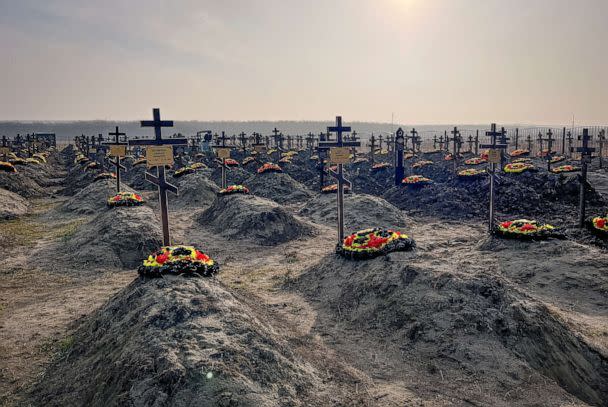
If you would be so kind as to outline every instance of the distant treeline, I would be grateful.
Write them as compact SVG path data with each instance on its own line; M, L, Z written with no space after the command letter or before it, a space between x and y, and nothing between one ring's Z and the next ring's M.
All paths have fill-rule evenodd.
M72 141L75 136L103 134L105 136L117 126L129 136L150 137L154 134L151 128L141 128L139 121L116 122L100 121L42 122L0 122L0 136L4 135L11 138L19 134L24 135L30 133L56 133L58 142ZM214 133L224 131L229 135L245 132L249 135L254 132L270 136L275 127L285 135L305 135L310 132L317 134L325 131L328 126L334 125L334 122L308 121L216 121L212 122L202 121L175 121L173 128L163 129L164 134L169 135L179 132L185 136L193 136L199 131L210 130ZM351 126L362 138L366 138L373 133L377 135L390 133L401 127L408 133L414 126L399 124L363 122L346 122L345 125ZM421 137L427 138L450 131L455 125L445 124L447 125L427 125L415 126ZM458 125L458 129L470 132L480 130L480 136L489 129L489 125ZM532 125L510 125L506 128L523 127L537 127Z

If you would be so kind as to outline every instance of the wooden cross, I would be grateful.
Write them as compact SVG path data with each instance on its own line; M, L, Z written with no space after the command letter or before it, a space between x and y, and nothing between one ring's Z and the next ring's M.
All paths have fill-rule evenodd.
M561 154L564 155L565 155L566 151L565 145L566 143L566 129L567 128L563 127L562 132L562 143Z
M539 138L541 149L541 155L543 150L542 148L543 144L543 140L547 142L547 153L545 157L544 158L546 159L547 163L547 171L551 172L551 165L552 153L553 143L554 139L552 138L553 134L552 130L548 129L547 133L547 138L543 139L542 135L543 134L539 133Z
M415 128L411 128L413 129L408 133L412 134L409 136L404 136L404 146L407 147L407 143L409 139L410 141L411 139L412 151L414 154L416 149L415 141L414 141L417 134L418 133L416 129Z
M452 155L454 167L454 171L457 172L458 158L457 145L459 144L460 136L460 131L455 126L451 132L452 136L448 141L452 141L453 143L453 150Z
M440 135L439 140L439 150L442 151L444 150L444 136L442 135Z
M350 136L350 141L356 142L359 141L358 133L355 131L353 131ZM351 152L351 153L353 156L353 160L355 159L357 151L356 147L352 147Z
M120 127L116 126L115 131L108 134L114 137L114 141L106 142L105 141L104 145L109 146L127 146L128 144L126 141L126 133L118 131ZM110 160L110 163L114 165L116 170L116 176L117 184L116 182L117 189L117 193L121 192L120 191L120 169L127 170L120 162L121 158L119 154L115 156L115 161ZM125 136L124 141L120 141L122 136Z
M375 153L376 145L375 143L376 139L373 133L372 134L370 138L370 141L368 145L370 148L370 165L373 166L374 164L374 157Z
M242 132L239 135L239 140L241 144L244 153L246 151L248 139L246 136L246 133Z
M311 133L309 132L305 140L306 140L306 145L309 150L309 151L312 156L312 152L314 148L315 140L315 136Z
M337 172L330 170L330 174L338 181L337 200L338 234L338 243L342 244L344 237L344 185L351 187L351 183L344 177L343 170L343 163L339 161L337 163ZM329 150L331 155L331 149L349 147L358 147L362 144L357 141L343 141L343 133L350 132L351 128L348 126L342 126L342 116L336 116L336 125L328 128L328 137L331 132L336 133L337 137L336 141L327 141L319 142L319 149L324 150Z
M605 141L605 133L606 131L607 130L603 129L599 132L598 137L598 141L599 149L598 149L599 167L601 169L603 169L603 152Z
M473 146L474 140L472 135L469 135L467 142L469 146L468 152L471 153L473 152Z
M569 130L567 133L568 147L569 158L570 157L572 157L572 143L573 137L571 132Z
M402 128L399 128L396 133L395 140L395 185L397 186L401 185L401 183L404 177L403 155L405 144L404 132Z
M528 134L526 138L527 144L528 149L526 149L530 152L532 152L532 138L531 134Z
M221 175L221 186L224 190L227 186L226 175L226 158L227 157L223 156L221 158L222 162ZM218 142L219 143L213 146L212 147L216 149L223 149L227 147L225 142L230 138L226 136L224 131L222 131L222 136L217 138ZM220 144L219 144L220 141L222 143Z
M281 132L275 127L272 132L273 134L273 138L275 145L275 147L279 150L281 150L283 146L282 144L283 142L283 136Z
M518 148L519 134L519 128L516 128L515 133L515 149L516 151L519 147Z
M169 228L168 213L167 190L177 195L178 191L177 187L167 182L165 176L165 165L158 165L157 169L158 177L146 171L145 179L149 182L158 186L163 234L163 241L165 247L171 245ZM128 145L159 146L171 145L170 146L187 144L186 138L172 138L162 139L161 129L164 127L173 127L173 121L161 120L159 108L153 108L153 121L141 121L141 127L153 127L155 132L155 139L130 140Z
M478 156L479 152L478 150L479 146L479 131L477 128L476 132L475 141L475 155Z
M437 149L438 139L436 134L434 134L433 139L433 150L435 151Z
M583 135L577 138L582 141L582 146L575 149L575 151L581 154L581 171L579 195L579 227L583 228L584 226L586 207L587 172L589 163L591 163L592 155L597 149L588 146L591 139L588 129L583 129Z
M379 149L382 150L382 147L383 137L381 133L378 138L379 145Z
M3 157L3 161L8 161L7 157L8 153L8 151L10 151L9 147L8 140L4 134L2 137L1 143L2 142Z
M104 146L104 140L102 134L98 134L97 143L95 147L95 153L96 161L100 164L100 168L102 172L105 171L105 165L106 151L107 147Z
M504 136L504 127L499 133L496 129L496 124L492 123L490 132L486 132L486 136L491 138L491 144L483 144L479 147L491 149L489 155L493 155L493 151L498 150L502 160L503 151L507 148L507 143L498 143L498 136ZM491 234L494 227L494 214L495 210L494 205L496 164L490 157L490 188L489 211L489 222L488 229Z
M291 135L287 135L287 149L290 150L292 149L292 137Z

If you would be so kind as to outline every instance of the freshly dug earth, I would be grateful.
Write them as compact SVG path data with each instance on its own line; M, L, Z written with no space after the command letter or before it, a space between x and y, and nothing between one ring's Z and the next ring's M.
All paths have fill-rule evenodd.
M63 191L62 191L64 195L71 196L75 194L82 189L89 185L93 180L95 176L95 171L85 171L82 165L76 164L70 168L65 178L63 183L64 187Z
M11 219L19 217L24 215L28 212L29 204L24 198L17 194L2 188L0 188L0 219Z
M309 236L313 233L314 227L295 217L284 208L275 202L257 196L240 194L234 194L226 196L219 196L211 207L201 214L197 221L204 227L208 227L225 237L231 239L250 239L260 245L274 245Z
M251 177L251 173L244 169L240 167L230 167L226 169L226 185L244 184ZM213 168L210 179L214 182L219 186L221 186L221 167Z
M160 222L149 207L141 206L139 207L119 207L110 209L93 218L90 222L81 225L72 236L66 237L61 244L60 252L64 253L71 258L71 265L82 265L90 269L105 267L135 268L152 252L162 246Z
M134 166L128 169L128 170L124 175L124 179L127 184L132 188L136 190L154 190L158 188L156 186L145 179L145 175L147 168L145 164L144 165L140 165ZM156 169L150 169L150 173L156 174Z
M398 228L407 226L408 220L406 216L397 208L381 198L365 194L350 194L344 194L344 223L346 231L354 231L373 227ZM320 194L309 201L306 204L299 212L300 215L311 218L314 222L331 226L335 226L337 222L337 212L336 193L332 194Z
M178 178L177 187L178 185L178 196L174 196L173 194L169 194L169 200L172 206L180 208L188 207L197 208L207 207L212 204L219 191L219 187L202 172L196 172Z
M303 185L295 180L285 173L266 173L262 174L258 174L244 182L254 194L272 200L281 204L293 203L294 204L299 204L303 203L312 197L312 193Z
M426 253L408 252L367 261L350 261L331 254L294 280L291 287L303 293L318 306L320 331L336 326L334 336L342 338L353 336L354 342L367 335L382 340L377 344L392 366L386 368L385 373L408 383L425 382L423 392L431 392L439 385L443 392L461 398L462 404L499 406L535 405L540 398L543 406L563 406L577 403L575 396L590 404L608 406L608 355L571 328L553 309L526 294L523 289L489 273L482 263L475 263L477 256L469 253L468 269L460 270L458 261L448 267ZM532 273L523 258L506 267L518 276ZM503 250L516 250L522 243L503 242ZM376 363L362 354L360 364ZM513 262L513 251L503 254ZM557 241L551 251L562 244ZM449 377L458 377L458 381L450 381Z
M0 172L0 187L20 195L25 198L40 197L48 195L46 191L32 178L20 172L14 173ZM17 166L17 170L19 171L19 166Z
M287 341L276 335L275 330L255 317L247 306L215 280L169 276L162 279L147 280L137 279L113 298L98 311L83 320L73 336L72 346L50 367L33 389L31 397L32 404L50 406L248 406L252 407L330 405L336 396L324 392L326 385L320 378L323 374L294 354Z
M81 190L61 205L60 210L67 212L73 212L79 214L94 214L100 211L104 211L108 210L107 201L112 195L116 194L116 180L112 179L104 179L93 182ZM136 192L125 185L122 192Z

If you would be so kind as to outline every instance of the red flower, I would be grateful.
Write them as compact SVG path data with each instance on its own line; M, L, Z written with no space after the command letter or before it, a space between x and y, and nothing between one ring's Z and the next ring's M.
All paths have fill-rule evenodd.
M205 254L197 250L196 251L196 259L205 262L209 260L209 257Z
M527 231L536 230L536 227L534 225L527 223L528 224L524 224L520 229L522 231Z
M511 221L507 221L502 223L501 222L501 227L506 228L504 229L508 229L511 225L512 223Z
M388 238L384 238L373 235L372 234L369 241L366 245L366 247L374 248L378 248L384 244L388 241Z
M355 236L353 235L349 235L344 241L344 245L348 247L352 246L353 240L354 242Z
M135 199L140 200L142 200L142 197L140 195L136 194L134 194Z
M160 264L164 264L168 259L169 257L167 253L163 253L156 256L156 262Z
M601 229L604 228L606 224L606 220L602 218L601 218L596 221L596 226Z

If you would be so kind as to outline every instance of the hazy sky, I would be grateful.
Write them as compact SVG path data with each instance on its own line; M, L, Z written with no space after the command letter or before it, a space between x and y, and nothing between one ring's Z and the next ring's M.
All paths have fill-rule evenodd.
M577 123L605 125L608 121L608 0L199 0L173 1L151 0L0 0L0 119L64 120L75 119L143 119L151 115L151 107L159 107L166 119L235 120L259 119L280 120L330 119L340 113L346 121L390 121L392 111L397 122L412 124L435 123L525 123L554 124L571 123L573 114Z

